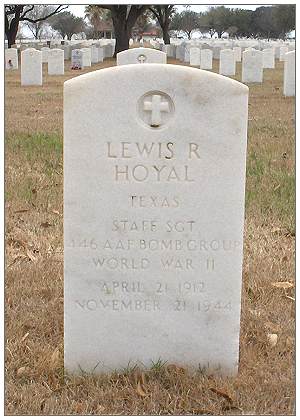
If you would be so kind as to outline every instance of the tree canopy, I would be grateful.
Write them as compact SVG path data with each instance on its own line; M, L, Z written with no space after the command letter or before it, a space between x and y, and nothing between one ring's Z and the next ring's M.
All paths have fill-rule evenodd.
M66 35L69 40L73 34L84 32L86 25L84 19L80 17L78 17L67 11L65 11L56 15L49 19L49 23L53 29L59 32L64 39Z
M56 5L52 8L47 10L49 12L36 16L32 15L33 12L37 5L14 5L5 5L5 34L7 38L9 47L15 43L16 38L18 31L20 22L27 22L32 24L44 21L65 9L69 7L66 5ZM48 7L47 5L43 5L44 8Z

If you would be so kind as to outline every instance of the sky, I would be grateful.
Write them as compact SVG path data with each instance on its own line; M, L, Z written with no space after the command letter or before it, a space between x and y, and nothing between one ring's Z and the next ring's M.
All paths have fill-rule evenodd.
M75 15L80 17L84 17L85 13L84 14L85 6L86 5L72 5L67 9L70 11ZM241 8L245 9L254 10L258 7L260 7L260 5L246 5L240 4L242 5L227 5L224 7L235 8ZM190 10L192 10L198 12L202 12L206 11L209 6L194 5L191 5ZM178 6L178 10L180 11L181 10L185 8L182 6ZM210 5L210 6L214 6L212 5L214 4Z

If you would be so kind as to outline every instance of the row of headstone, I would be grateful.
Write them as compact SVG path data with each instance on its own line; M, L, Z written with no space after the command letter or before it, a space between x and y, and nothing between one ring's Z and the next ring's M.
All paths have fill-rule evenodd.
M193 66L198 67L201 69L209 70L212 69L213 57L212 51L208 49L201 49L194 47L190 49L190 65Z
M171 40L171 44L161 46L161 44L157 42L152 42L153 47L161 49L167 53L168 57L176 58L187 63L189 54L188 50L191 48L211 49L213 53L213 58L219 60L221 51L225 49L235 49L237 61L241 61L241 54L248 48L253 48L259 50L268 49L273 48L276 59L284 60L285 53L295 49L295 42L279 42L269 41L271 42L264 41L262 42L258 40L210 40L193 40L187 41L175 40Z
M263 79L263 68L274 68L274 52L272 49L260 51L252 48L247 48L242 54L242 83L262 83ZM117 53L117 65L140 63L159 63L163 64L167 62L167 53L158 50L147 48L136 48ZM40 67L38 63L40 55L36 55L34 49L27 49L21 52L23 70L21 73L21 85L35 84L38 85L42 84L42 77ZM94 63L103 61L104 48L95 46L72 50L72 69L80 69L89 67ZM48 62L48 75L60 75L64 74L64 51L61 49L50 49L46 47L41 50L41 56L42 62ZM220 50L219 73L225 76L234 76L236 71L236 62L239 57L239 51L232 49L233 50ZM212 59L213 55L211 50L192 47L189 51L189 55L190 65L208 70L212 69ZM292 63L295 52L285 53L285 56L290 53L288 63L285 59L284 74L284 96L293 96L295 93L295 70ZM18 69L18 58L16 49L7 49L5 52L7 69ZM30 70L31 75L27 78L26 73L36 64L36 74ZM32 60L32 65L27 63Z
M275 68L275 53L273 49L265 49L261 51L252 48L248 48L241 54L242 58L242 83L263 83L263 69L266 68L270 69ZM239 50L235 49L225 49L220 51L219 68L219 74L227 76L234 76L236 73L236 62L239 61L240 55L240 47ZM204 69L212 69L212 50L202 50L197 47L193 47L189 49L190 55L190 65L193 66ZM290 73L294 74L293 65L289 64L292 56L293 52L285 53L282 57L282 61L290 60L287 64L285 62L284 75L285 73L284 80L291 80ZM209 66L202 65L203 58L202 54L209 55ZM291 92L291 88L286 88L283 92ZM289 86L296 85L291 81ZM284 86L288 86L288 82L284 82ZM286 47L283 47L287 51Z

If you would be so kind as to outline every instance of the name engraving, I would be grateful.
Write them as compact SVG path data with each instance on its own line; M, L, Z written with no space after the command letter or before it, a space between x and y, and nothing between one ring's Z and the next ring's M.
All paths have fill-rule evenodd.
M195 182L192 170L188 165L161 165L155 164L151 165L147 165L141 162L132 166L127 164L123 165L119 163L113 166L113 179L117 182L137 182L139 183L148 181L161 182ZM151 159L165 159L170 161L177 159L177 152L175 142L170 142L144 143L123 141L118 143L112 142L106 142L106 150L105 154L108 159L140 159L144 160ZM186 150L185 157L189 161L193 159L200 159L199 144L190 141ZM153 116L156 125L158 123L158 114Z

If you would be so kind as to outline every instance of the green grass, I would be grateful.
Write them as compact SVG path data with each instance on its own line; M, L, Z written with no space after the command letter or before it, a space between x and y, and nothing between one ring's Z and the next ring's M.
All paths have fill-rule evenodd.
M25 135L9 136L6 141L7 149L13 152L18 152L25 155L27 160L31 162L37 160L47 162L51 158L55 157L58 159L62 158L63 143L62 139L59 135L55 134L49 134L37 133L32 135Z
M246 212L255 212L259 211L262 216L267 220L271 217L279 220L282 226L293 232L295 229L295 175L294 171L290 171L285 163L285 159L281 155L279 159L272 159L271 154L260 154L253 151L248 153L247 168L246 208Z

